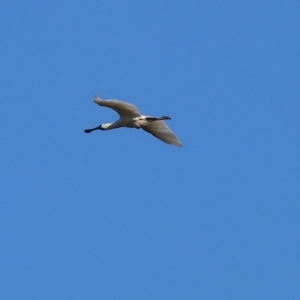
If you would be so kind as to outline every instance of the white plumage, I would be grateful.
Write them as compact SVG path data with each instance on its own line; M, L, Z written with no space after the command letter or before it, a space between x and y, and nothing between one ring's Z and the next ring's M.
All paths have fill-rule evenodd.
M118 113L120 117L116 122L110 123L101 124L97 127L90 129L86 129L85 132L89 133L95 130L108 130L123 127L142 129L152 134L152 135L166 143L173 145L182 147L183 145L175 135L163 121L171 118L167 116L157 117L146 116L141 114L138 109L138 108L131 104L126 102L115 100L103 100L96 96L95 95L94 100L96 104L110 108L114 110Z

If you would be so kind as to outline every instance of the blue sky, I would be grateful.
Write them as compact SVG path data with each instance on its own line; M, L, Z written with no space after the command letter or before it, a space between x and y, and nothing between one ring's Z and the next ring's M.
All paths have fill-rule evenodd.
M56 1L2 1L0 5L1 158L0 217L0 299L289 299L300 299L299 219L300 177L299 143L300 83L299 1ZM105 99L115 98L133 103L145 114L172 117L168 124L184 144L183 148L167 145L141 130L125 129L84 134L83 130L118 118L115 112L95 105L92 100L96 93Z

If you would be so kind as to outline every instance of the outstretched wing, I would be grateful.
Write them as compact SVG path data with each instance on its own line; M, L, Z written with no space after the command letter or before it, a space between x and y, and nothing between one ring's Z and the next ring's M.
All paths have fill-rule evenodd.
M183 145L175 135L164 122L159 120L160 121L154 121L149 123L145 126L142 127L144 130L166 143L182 147Z
M131 104L126 102L115 100L103 100L97 96L94 97L94 102L99 105L102 106L104 106L112 109L116 111L120 116L121 117L128 117L132 118L141 116L141 114L138 109L138 108Z

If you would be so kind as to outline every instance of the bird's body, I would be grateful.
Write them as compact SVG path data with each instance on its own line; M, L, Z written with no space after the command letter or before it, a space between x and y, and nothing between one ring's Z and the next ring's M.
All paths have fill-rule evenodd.
M108 130L123 127L134 128L139 129L141 128L164 142L169 144L178 146L182 146L181 142L178 139L175 135L162 120L172 119L168 116L156 117L146 116L141 114L137 108L133 105L129 103L121 101L115 100L103 100L96 96L95 95L94 100L96 104L110 108L114 110L119 114L120 118L116 121L112 123L106 123L102 124L97 127L90 129L86 129L85 132L89 133L95 130Z

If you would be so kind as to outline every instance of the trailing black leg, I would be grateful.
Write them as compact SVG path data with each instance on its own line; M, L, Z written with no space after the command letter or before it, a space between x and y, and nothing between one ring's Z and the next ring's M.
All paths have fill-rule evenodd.
M146 120L150 121L165 120L170 120L172 119L168 116L164 116L160 117L146 117Z

